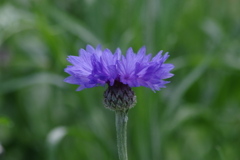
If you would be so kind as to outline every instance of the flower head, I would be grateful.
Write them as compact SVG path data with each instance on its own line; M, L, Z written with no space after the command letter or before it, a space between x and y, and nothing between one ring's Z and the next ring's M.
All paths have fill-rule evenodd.
M169 72L175 67L171 64L163 64L169 56L166 52L162 57L162 51L159 52L155 57L151 58L151 54L146 55L146 49L144 45L135 55L131 47L127 51L126 56L122 55L119 47L114 54L108 49L102 50L100 45L97 46L95 50L91 45L87 45L86 50L80 49L79 56L70 56L66 59L73 65L65 68L65 72L71 75L64 80L64 81L68 83L80 85L76 91L79 91L85 88L90 88L98 86L103 86L107 84L112 87L116 83L121 83L129 86L130 87L137 87L142 86L150 88L154 91L156 90L160 90L160 88L165 88L165 84L170 82L162 80L169 78L173 76L173 74Z

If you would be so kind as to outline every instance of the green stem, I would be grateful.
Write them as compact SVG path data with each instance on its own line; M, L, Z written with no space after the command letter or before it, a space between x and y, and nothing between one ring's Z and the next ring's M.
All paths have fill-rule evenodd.
M117 142L118 150L119 160L128 160L127 151L127 121L128 119L127 112L121 111L116 111L116 122L117 138Z

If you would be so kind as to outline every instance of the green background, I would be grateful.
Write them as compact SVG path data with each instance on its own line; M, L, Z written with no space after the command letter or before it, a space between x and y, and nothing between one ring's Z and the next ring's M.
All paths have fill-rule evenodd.
M172 72L176 75L170 79L171 83L167 87L155 93L148 88L141 87L133 88L137 96L137 105L129 111L128 132L128 146L129 160L240 160L240 27L240 0L108 0L0 0L0 143L4 150L0 160L118 160L116 143L115 122L114 112L105 109L102 103L104 87L97 87L76 92L77 85L65 84L62 80L69 75L63 71L69 64L66 59L68 55L78 55L79 50L89 44L95 47L98 44L113 51L119 46L124 54L128 47L133 47L135 53L144 44L147 48L147 53L155 54L161 50L169 52L170 56L166 63L172 63L176 66Z

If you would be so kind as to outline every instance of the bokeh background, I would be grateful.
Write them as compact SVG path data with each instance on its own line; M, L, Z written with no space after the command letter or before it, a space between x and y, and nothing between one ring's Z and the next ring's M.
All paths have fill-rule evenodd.
M170 56L167 62L175 65L171 82L167 87L158 92L154 93L149 89L144 87L134 88L139 103L129 112L128 133L128 151L130 160L240 160L240 32L240 0L234 0L100 0L0 0L0 7L0 160L118 160L117 154L114 112L105 109L102 103L104 88L98 87L76 92L77 85L64 84L63 79L69 75L62 70L69 64L66 60L67 55L78 55L79 48L84 48L88 44L95 46L99 44L114 51L119 46L124 53L131 46L136 53L141 46L146 45L148 53L156 54L160 50L168 51Z

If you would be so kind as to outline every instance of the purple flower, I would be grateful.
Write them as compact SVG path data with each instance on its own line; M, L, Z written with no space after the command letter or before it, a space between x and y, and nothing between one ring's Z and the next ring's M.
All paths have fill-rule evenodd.
M146 55L146 49L144 45L135 55L131 47L127 51L126 56L122 55L119 47L114 54L108 49L102 50L100 45L97 46L95 50L91 45L87 45L86 50L80 49L79 56L70 56L66 59L73 65L65 67L65 72L71 75L64 80L64 81L68 83L80 85L76 91L79 91L85 88L91 88L97 86L103 86L106 84L113 86L115 82L120 82L129 86L130 87L137 87L142 86L150 88L154 91L156 90L160 90L160 88L165 88L165 84L170 82L162 80L169 78L173 76L173 74L169 72L175 67L171 64L163 64L169 56L166 52L162 57L162 50L156 56L151 59L151 54Z

